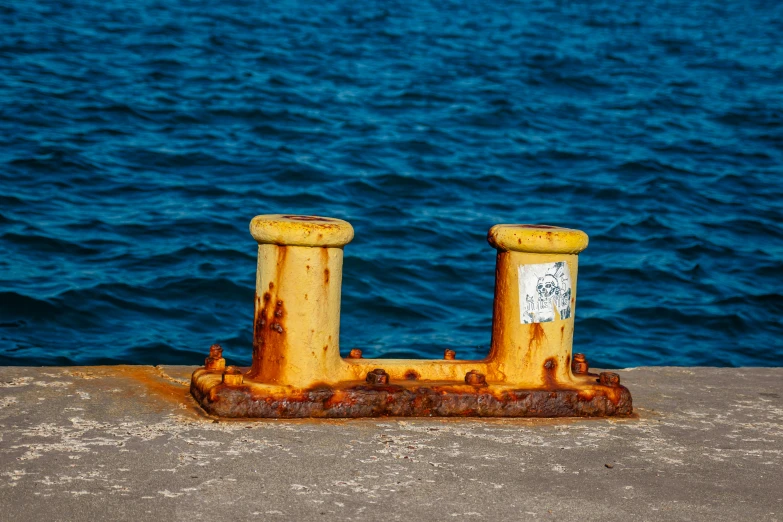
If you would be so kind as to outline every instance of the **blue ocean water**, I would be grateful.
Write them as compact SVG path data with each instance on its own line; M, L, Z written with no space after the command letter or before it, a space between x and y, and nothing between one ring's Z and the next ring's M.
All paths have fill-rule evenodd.
M207 2L200 0L2 1L0 10L0 364L201 363L211 343L222 342L230 363L249 363L256 245L246 229L255 214L284 212L337 216L353 223L357 238L345 249L341 349L364 348L366 356L440 357L447 346L465 358L485 355L490 338L495 256L484 236L494 223L544 223L584 229L592 241L580 259L575 346L597 366L674 365L779 365L783 354L783 210L783 3L767 1L694 1L486 2Z

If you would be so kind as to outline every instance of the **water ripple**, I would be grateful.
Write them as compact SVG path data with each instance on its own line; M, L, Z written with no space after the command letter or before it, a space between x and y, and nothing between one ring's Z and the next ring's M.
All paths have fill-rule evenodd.
M279 212L333 215L353 222L357 238L345 249L342 349L361 347L368 356L439 357L446 346L469 358L485 355L489 343L495 257L484 236L494 223L543 222L584 229L592 240L581 261L575 345L600 367L650 364L777 365L782 354L783 244L783 90L783 3L762 2L749 9L741 3L639 1L575 3L390 3L382 5L284 2L262 7L201 2L85 2L18 2L0 7L0 180L0 332L4 345L0 364L198 363L211 342L222 341L232 362L248 364L256 248L246 225L255 214Z

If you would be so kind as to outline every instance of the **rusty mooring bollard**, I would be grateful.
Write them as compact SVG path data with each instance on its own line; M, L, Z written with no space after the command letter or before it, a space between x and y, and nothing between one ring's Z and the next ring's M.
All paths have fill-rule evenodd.
M252 367L245 373L218 372L212 351L205 367L193 373L191 392L209 413L231 417L351 417L387 415L414 416L586 416L629 415L632 411L631 395L613 374L597 378L589 373L583 354L572 355L578 253L587 246L588 236L581 231L541 225L496 225L489 230L488 241L497 251L495 293L490 351L485 360L457 360L454 350L445 348L443 360L366 359L358 348L342 359L339 353L339 333L343 248L353 237L352 225L339 219L296 215L267 215L254 217L249 228L258 245ZM243 386L218 386L237 382Z

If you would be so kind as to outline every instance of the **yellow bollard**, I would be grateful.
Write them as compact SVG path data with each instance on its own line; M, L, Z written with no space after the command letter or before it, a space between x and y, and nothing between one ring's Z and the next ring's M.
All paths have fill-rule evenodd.
M209 413L232 417L354 417L388 415L415 416L585 416L628 415L633 411L630 394L615 374L590 374L583 354L572 355L577 268L577 254L587 247L588 237L582 231L539 225L495 225L488 234L489 243L498 250L491 349L484 360L460 360L454 350L445 349L443 360L365 359L357 348L346 359L339 356L340 297L342 277L343 248L353 237L352 225L342 220L315 216L265 215L252 219L250 230L258 245L252 367L243 375L236 370L221 372L209 357L206 366L193 373L191 392Z
M339 371L339 333L343 254L343 246L352 240L354 233L350 224L342 220L311 216L268 215L255 217L250 224L251 233L258 243L258 259L254 319L253 364L247 377L262 383L283 384L304 388L319 382L333 382Z
M571 367L578 260L578 254L587 247L588 237L583 231L540 225L495 225L488 233L488 242L497 249L496 278L492 338L489 357L506 380L522 386L551 386L557 383L573 383Z

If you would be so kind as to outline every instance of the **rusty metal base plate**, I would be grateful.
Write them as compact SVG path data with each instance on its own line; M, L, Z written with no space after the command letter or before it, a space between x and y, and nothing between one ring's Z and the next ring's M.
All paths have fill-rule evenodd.
M209 414L231 418L348 418L394 416L409 417L584 417L627 416L632 414L632 401L630 393L624 386L604 386L597 383L583 389L534 389L526 390L490 385L476 386L447 383L404 382L385 385L370 385L365 382L345 383L337 387L325 386L304 390L298 390L246 381L240 385L228 385L220 381L220 375L202 370L195 371L191 384L191 394Z

